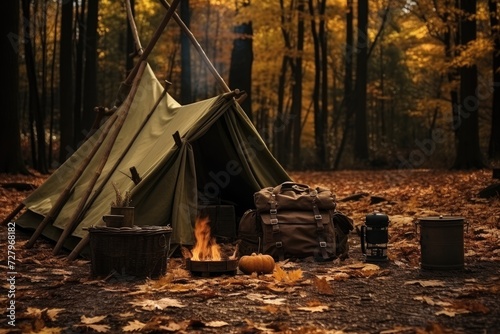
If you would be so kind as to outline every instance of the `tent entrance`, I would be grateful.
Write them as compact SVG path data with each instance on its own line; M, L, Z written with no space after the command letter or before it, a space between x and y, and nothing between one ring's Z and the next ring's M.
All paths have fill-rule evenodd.
M241 153L233 140L225 122L217 122L200 138L192 143L194 154L197 183L198 205L200 209L213 205L230 205L234 207L236 223L246 210L254 206L253 199L253 195L256 190L252 185L252 179L245 171L246 162L241 160Z

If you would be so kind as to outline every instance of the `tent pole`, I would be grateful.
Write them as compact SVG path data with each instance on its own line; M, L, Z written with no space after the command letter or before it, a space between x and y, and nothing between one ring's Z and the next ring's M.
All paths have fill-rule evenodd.
M84 238L81 239L79 243L75 246L71 253L68 255L67 259L68 261L72 261L76 259L81 251L88 245L90 241L90 237L88 233Z
M52 207L35 231L31 237L25 245L26 248L31 248L46 226L53 221L54 221L57 216L71 194L74 186L79 179L81 175L92 159L103 142L107 135L117 116L113 114L106 124L94 146L89 154L83 161L77 171L73 174L73 178L68 183L65 188Z
M75 210L73 215L60 236L53 251L53 255L57 255L61 249L65 240L70 233L74 230L78 217L81 213L89 197L107 162L116 140L120 132L131 107L133 99L138 89L140 78L146 66L146 62L141 62L141 65L139 69L138 74L126 101L125 99L124 110L118 116L114 130L110 135L110 138L104 149L103 156L100 160L96 170L90 181L85 191L80 198L78 206Z
M135 53L140 56L143 52L143 48L141 44L140 39L138 35L137 27L134 18L130 2L130 0L126 0L125 2L126 6L127 14L135 44L136 49Z
M111 177L113 173L124 158L126 154L130 149L146 124L158 106L165 96L169 87L170 87L171 83L165 80L166 84L162 93L151 110L143 121L140 127L138 128L133 137L128 144L103 180L101 182L99 186L93 193L91 198L86 202L84 207L76 212L71 219L65 230L70 229L68 233L63 233L58 241L54 250L55 255L60 251L60 247L62 246L64 241L68 236L76 227L78 223L80 223L85 213L88 209L94 202L101 192ZM78 256L79 250L77 254ZM84 247L85 245L81 246Z
M111 126L114 122L114 120L110 119L107 126L103 131L98 141L91 152L86 158L65 189L47 215L37 228L32 236L24 247L31 248L46 226L56 218L61 208L66 202L70 195L74 185L79 179L81 174L86 167L104 139ZM160 37L164 29L168 23L178 5L180 0L174 0L171 8L167 12L160 25L156 31L152 39L140 57L138 62L129 74L124 83L124 85L130 86L138 72L142 64L147 58L151 52L154 46ZM111 116L117 118L116 113Z
M175 11L180 1L181 0L173 0L172 6L168 10L159 26L155 32L151 40L142 54L141 54L137 64L136 64L127 77L124 83L126 85L130 85L132 82L138 71L139 67L142 62L146 61L149 55L159 39Z
M221 76L211 62L195 37L179 16L177 13L173 13L173 18L190 40L197 51L200 55L207 66L210 72L212 73L224 92L229 92L231 91ZM168 10L172 8L166 0L160 0L161 4ZM171 5L174 6L175 0Z
M8 216L4 219L0 225L4 225L11 221L15 218L18 213L23 209L25 205L21 202Z

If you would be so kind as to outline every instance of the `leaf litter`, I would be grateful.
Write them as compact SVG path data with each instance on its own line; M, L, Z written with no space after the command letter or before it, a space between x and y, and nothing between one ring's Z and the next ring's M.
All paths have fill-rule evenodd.
M16 235L19 274L16 295L18 310L17 328L23 333L126 332L196 332L202 329L206 332L249 333L256 332L310 333L467 333L500 331L495 319L500 318L498 309L500 247L500 198L481 199L475 194L492 182L487 171L461 172L416 170L392 173L388 171L295 172L291 174L295 181L333 189L339 200L338 209L353 218L357 229L363 224L365 215L375 211L386 213L390 217L388 263L376 264L365 263L360 252L359 237L354 231L350 237L350 257L345 260L319 264L309 259L279 262L273 274L224 276L206 278L193 276L186 270L181 259L170 258L167 275L158 280L133 280L112 276L102 279L89 278L89 261L81 259L68 264L63 257L52 257L53 244L40 239L32 250L22 248L29 236L19 231ZM441 215L465 216L469 224L464 237L466 270L458 272L421 271L419 242L414 223L418 217ZM28 193L2 189L2 213L6 216ZM341 202L342 198L359 192L367 193L360 200ZM40 185L45 177L37 175L30 183ZM383 201L371 204L371 197L375 196ZM307 313L308 322L303 322L303 316Z

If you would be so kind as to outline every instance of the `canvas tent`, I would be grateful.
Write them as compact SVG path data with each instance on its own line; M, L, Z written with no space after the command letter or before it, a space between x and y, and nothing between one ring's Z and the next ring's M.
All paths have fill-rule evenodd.
M181 105L171 97L157 79L146 61L135 78L132 91L112 116L62 165L36 190L23 202L27 210L15 222L25 229L34 229L72 251L88 237L87 227L104 224L101 217L109 212L111 203L115 197L113 183L122 191L131 190L132 204L135 208L135 225L169 225L173 228L171 242L175 244L192 245L194 241L193 224L201 206L209 202L232 203L238 214L253 206L253 193L266 186L273 186L291 179L271 154L256 130L234 98L225 94L187 105ZM67 191L70 180L75 180L61 209L45 227L40 225L51 213L61 194ZM129 176L129 167L135 167L142 179L137 185ZM82 171L80 167L87 159L88 163ZM114 130L117 135L115 140L111 134ZM60 238L65 232L69 237ZM118 126L120 118L124 123Z

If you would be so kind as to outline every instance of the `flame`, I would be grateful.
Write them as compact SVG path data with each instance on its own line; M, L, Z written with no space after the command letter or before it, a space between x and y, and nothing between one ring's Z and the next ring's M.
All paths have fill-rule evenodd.
M196 219L194 232L196 241L194 246L192 250L192 254L191 260L198 261L212 261L210 260L221 261L221 253L220 246L216 242L215 238L211 236L210 222L208 217L202 218L199 217Z

